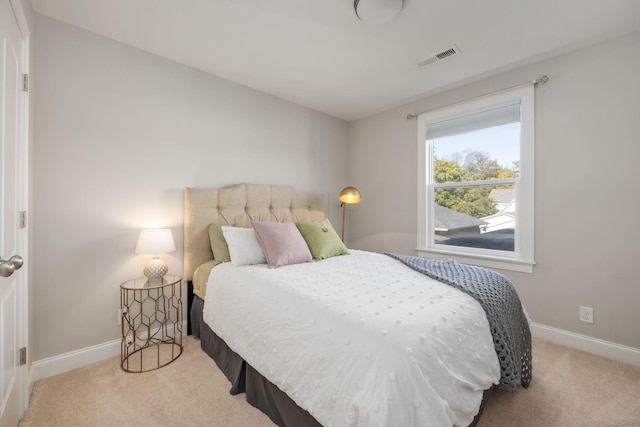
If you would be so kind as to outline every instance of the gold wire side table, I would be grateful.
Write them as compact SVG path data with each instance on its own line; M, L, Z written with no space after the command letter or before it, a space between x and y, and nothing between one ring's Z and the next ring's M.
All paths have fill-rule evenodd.
M122 337L121 346L121 367L125 372L139 373L151 371L166 366L178 358L183 351L182 340L182 277L175 275L169 274L164 276L162 285L149 287L147 277L141 277L128 280L120 284Z

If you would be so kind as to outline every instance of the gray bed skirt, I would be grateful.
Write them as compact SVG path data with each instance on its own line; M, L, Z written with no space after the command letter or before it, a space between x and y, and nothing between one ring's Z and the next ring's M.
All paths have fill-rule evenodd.
M190 313L191 331L194 336L200 339L202 348L209 356L213 358L219 368L231 383L230 394L235 395L241 393L246 393L246 399L248 403L262 411L277 425L283 427L322 427L307 411L301 408L281 390L265 378L228 347L226 343L215 334L203 320L202 312L204 301L198 297L194 296Z
M191 334L200 339L202 348L209 356L213 358L219 368L231 383L230 394L235 395L241 393L246 393L246 399L248 403L262 411L276 424L281 427L322 427L308 412L301 408L290 398L276 386L270 382L228 347L226 343L215 334L203 320L203 311L204 301L195 295L191 303L189 321ZM493 388L485 390L480 410L470 426L477 424Z

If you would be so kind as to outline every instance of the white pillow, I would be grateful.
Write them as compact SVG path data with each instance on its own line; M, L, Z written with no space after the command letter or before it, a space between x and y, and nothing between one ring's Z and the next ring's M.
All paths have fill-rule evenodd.
M221 228L224 237L228 245L231 263L236 266L259 264L266 264L266 259L257 239L253 228L246 228L227 226L222 226Z

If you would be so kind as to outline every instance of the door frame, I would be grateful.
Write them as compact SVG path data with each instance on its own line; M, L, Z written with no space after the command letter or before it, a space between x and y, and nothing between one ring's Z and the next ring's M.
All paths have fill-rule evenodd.
M31 130L30 125L30 105L32 96L30 67L31 37L31 31L22 0L9 0L22 39L21 44L21 74L27 74L29 79L27 91L22 93L20 97L18 130L19 134L19 185L18 204L19 211L25 211L27 216L25 227L19 230L18 235L17 246L25 261L25 265L20 271L17 284L17 291L20 296L18 310L20 316L18 325L17 336L18 348L27 347L27 363L19 367L17 377L19 382L18 389L21 393L20 400L20 409L21 419L28 407L32 384L31 377L32 348L29 330L29 310L31 295L29 284L30 256L29 248L30 226L29 218L33 216L28 208L31 193L29 177L29 172L31 164L30 151ZM28 3L26 7L31 7Z

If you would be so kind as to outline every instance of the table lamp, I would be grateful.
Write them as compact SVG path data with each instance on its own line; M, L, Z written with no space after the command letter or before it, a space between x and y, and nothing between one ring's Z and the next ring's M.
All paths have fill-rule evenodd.
M154 255L150 262L146 265L143 271L144 275L148 278L148 286L159 286L163 284L163 277L168 271L168 267L165 262L160 259L158 255L164 253L172 252L176 250L171 230L169 229L145 229L140 232L136 248L134 253L141 254L152 254Z
M354 187L349 186L344 188L341 192L338 199L342 202L341 205L343 209L342 222L342 233L341 238L344 243L344 235L346 212L346 204L353 204L361 202L361 196L358 189Z

